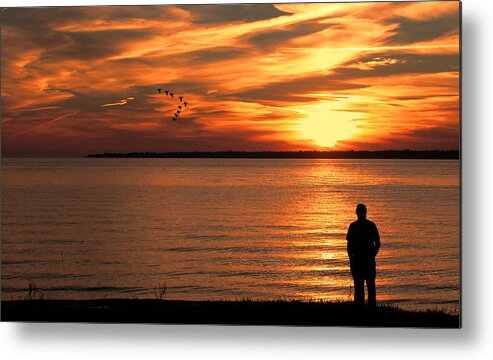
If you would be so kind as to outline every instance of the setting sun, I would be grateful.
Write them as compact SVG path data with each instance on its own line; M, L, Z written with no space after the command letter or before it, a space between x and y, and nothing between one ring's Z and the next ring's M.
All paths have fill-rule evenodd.
M305 107L301 111L307 115L304 117L297 126L297 130L301 138L312 141L317 145L321 147L334 147L338 141L346 140L350 138L358 132L355 119L361 116L361 114L336 110L331 108L329 102L323 102L318 104Z

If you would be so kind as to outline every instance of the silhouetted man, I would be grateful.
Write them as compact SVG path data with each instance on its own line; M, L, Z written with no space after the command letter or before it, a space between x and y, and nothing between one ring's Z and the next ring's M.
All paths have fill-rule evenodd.
M366 219L367 210L365 205L359 203L356 208L356 212L358 220L350 224L347 235L347 250L350 261L350 267L354 282L354 302L359 305L364 305L365 296L364 291L364 282L366 282L368 293L368 307L376 307L376 291L375 287L376 267L375 257L378 253L380 246L380 239L378 230L376 226L373 222Z

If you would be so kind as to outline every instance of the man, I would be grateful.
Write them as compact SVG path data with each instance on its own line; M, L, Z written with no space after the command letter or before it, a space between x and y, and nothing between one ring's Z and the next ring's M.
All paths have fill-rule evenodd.
M376 226L373 222L366 219L367 210L365 204L358 204L356 208L356 212L358 220L350 224L347 235L347 251L349 256L351 273L354 281L354 302L359 305L364 305L365 296L364 291L364 282L366 282L368 293L368 306L372 308L376 307L376 291L375 287L376 267L375 258L380 248L380 238L378 230Z

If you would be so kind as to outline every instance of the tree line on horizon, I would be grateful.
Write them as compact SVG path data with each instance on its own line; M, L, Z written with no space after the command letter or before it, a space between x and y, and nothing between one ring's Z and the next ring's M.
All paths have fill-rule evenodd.
M225 151L211 151L169 152L159 153L153 152L139 152L117 153L107 152L87 155L87 157L94 158L291 158L336 159L368 159L372 158L377 159L460 159L460 150L408 150L378 150L374 151L362 150L332 151L307 151L303 150L297 151L235 151L231 150Z

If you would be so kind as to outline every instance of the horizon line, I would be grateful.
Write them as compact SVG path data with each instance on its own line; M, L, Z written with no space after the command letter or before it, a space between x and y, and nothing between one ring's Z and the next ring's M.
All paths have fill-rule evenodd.
M383 154L388 153L419 154L424 154L429 153L433 154L454 153L461 154L461 149L446 149L448 150L436 149L421 150L411 149L395 149L373 150L357 150L353 149L347 150L252 150L233 150L204 150L182 151L167 151L163 152L147 151L133 151L115 152L109 151L81 154L57 155L33 155L29 154L23 155L7 155L1 154L0 158L77 158L100 157L127 157L141 155L167 155L171 157L170 155L200 155L243 154L283 154L287 155L304 154L331 154L335 155L352 154Z
M220 151L204 151L170 152L130 152L122 153L106 152L86 155L87 158L262 158L266 159L283 158L288 159L292 158L311 159L323 158L334 159L347 159L356 158L365 159L369 158L386 159L460 159L460 150L413 150L407 149L405 150L328 150L323 151L311 150L285 151L236 151L232 150Z

